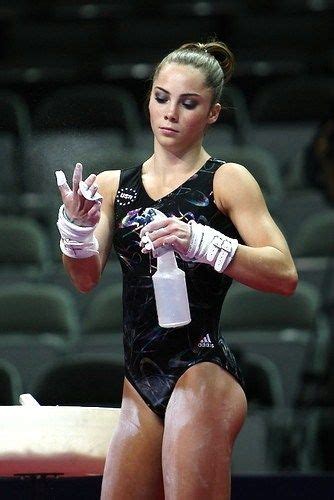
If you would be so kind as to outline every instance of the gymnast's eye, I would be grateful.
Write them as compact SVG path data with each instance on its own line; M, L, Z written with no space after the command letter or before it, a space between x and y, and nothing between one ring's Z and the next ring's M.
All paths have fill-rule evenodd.
M190 110L195 108L197 105L198 104L197 101L189 99L185 99L187 100L183 101L183 105L185 108Z
M159 94L155 94L155 100L159 103L163 103L167 102L167 97L163 95Z

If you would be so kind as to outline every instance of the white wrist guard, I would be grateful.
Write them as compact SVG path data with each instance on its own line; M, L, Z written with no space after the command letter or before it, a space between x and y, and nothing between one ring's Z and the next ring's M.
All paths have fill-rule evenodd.
M87 227L81 226L69 221L67 217L64 214L64 205L62 205L59 210L58 217L57 226L60 233L60 248L63 254L73 258L87 258L99 253L98 250L98 242L93 233L95 229L96 225Z
M212 266L216 271L221 273L225 270L232 260L239 244L237 239L233 239L223 234L207 225L203 225L192 220L187 224L189 224L191 231L190 243L186 254L181 256L185 260L206 263Z

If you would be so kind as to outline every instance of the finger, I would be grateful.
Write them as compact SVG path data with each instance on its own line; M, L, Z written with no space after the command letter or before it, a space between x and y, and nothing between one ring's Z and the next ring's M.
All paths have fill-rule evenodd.
M98 186L96 184L92 184L89 188L89 189L91 193L91 195L94 195L98 190Z
M160 238L162 237L166 237L166 235L170 234L168 233L168 229L167 227L163 227L151 232L147 231L144 237L143 235L141 242L146 236L147 235L149 235L150 240L153 242L154 242Z
M82 196L89 201L102 201L102 195L97 191L97 187L96 185L92 188L89 187L84 181L80 181L79 186L79 191Z
M143 252L145 253L154 250L154 246L152 241L151 241L150 237L147 232L146 235L144 235L141 241L141 246L143 246Z
M62 194L66 194L66 193L71 191L70 187L69 187L67 182L66 177L63 171L55 171L55 173L57 184L59 189Z
M152 252L154 257L161 255L166 252L172 250L177 247L177 237L173 235L169 236L159 237L153 241L151 238L151 234L146 233L148 234L144 235L141 241L142 253L147 253Z
M162 247L170 248L174 246L176 242L176 237L174 236L166 236L168 237L163 237L159 238L154 241L154 248L156 249Z
M63 186L61 185L67 184L66 176L65 176L64 172L60 170L61 171L55 171L55 174L58 187L59 186Z
M95 203L94 204L89 210L87 214L88 218L93 217L99 214L99 213L101 209L101 203L99 202Z
M144 254L146 254L151 253L154 258L160 257L165 254L171 251L173 251L173 248L169 246L162 246L160 247L151 251L144 248L140 251Z
M145 233L149 232L149 233L161 228L165 228L167 227L169 222L168 219L164 219L166 220L161 220L153 221L149 223L142 228L140 232L140 237L142 237Z
M170 251L174 251L174 247L173 238L175 237L171 237L169 241L168 238L158 238L160 239L154 241L154 247L152 251L152 253L153 257L157 257L161 256Z
M89 187L93 185L95 181L97 176L95 175L97 174L90 174L84 182L85 182L88 187L89 185Z
M182 245L182 243L177 236L173 235L171 235L164 238L163 245L163 246L172 247L172 249L180 249L180 248Z
M79 184L82 180L82 175L83 167L81 163L77 163L75 166L73 173L72 184L73 193L77 194L79 188Z

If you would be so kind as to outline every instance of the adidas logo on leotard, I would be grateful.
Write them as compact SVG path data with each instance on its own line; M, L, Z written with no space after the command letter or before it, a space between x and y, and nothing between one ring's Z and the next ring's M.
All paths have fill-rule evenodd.
M214 348L214 345L211 340L209 334L206 335L206 336L202 338L200 342L198 343L198 347L207 347Z

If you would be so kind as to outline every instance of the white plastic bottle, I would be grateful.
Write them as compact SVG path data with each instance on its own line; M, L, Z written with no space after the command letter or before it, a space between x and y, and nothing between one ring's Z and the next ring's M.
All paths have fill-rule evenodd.
M164 254L157 257L157 272L152 276L158 317L159 326L166 328L177 327L190 323L191 319L184 271L178 268L174 252L170 250Z

